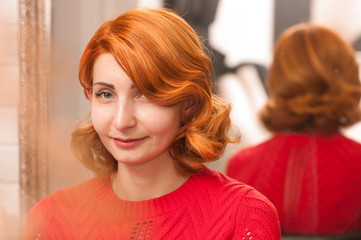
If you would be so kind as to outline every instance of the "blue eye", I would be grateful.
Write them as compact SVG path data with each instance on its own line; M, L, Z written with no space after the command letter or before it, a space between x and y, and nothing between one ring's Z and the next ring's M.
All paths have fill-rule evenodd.
M110 99L114 96L109 92L105 91L101 91L95 94L97 98L98 97L103 97L105 99Z
M112 94L108 92L104 92L103 95L104 98L108 99L112 98Z

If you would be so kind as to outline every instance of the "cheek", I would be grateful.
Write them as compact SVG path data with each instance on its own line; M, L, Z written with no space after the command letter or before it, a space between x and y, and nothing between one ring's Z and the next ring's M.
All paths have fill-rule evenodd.
M94 107L92 105L91 114L91 120L94 128L98 134L100 134L104 131L108 129L111 123L111 115L109 115L109 112L105 109Z
M180 115L178 110L173 108L157 107L155 108L150 108L141 112L142 116L141 118L144 126L146 127L148 131L153 133L157 135L164 134L174 135L178 128L180 123Z

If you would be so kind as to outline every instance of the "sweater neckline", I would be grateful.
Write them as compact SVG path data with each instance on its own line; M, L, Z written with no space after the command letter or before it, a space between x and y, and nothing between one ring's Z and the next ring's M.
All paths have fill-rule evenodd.
M212 171L205 167L202 171L188 178L186 182L178 188L171 192L160 197L142 201L134 201L124 200L116 196L111 185L110 177L105 180L102 180L102 185L99 190L100 201L108 207L109 212L114 216L114 211L119 213L122 218L137 219L141 219L153 217L173 212L180 208L185 207L190 202L203 192L205 191L205 186L210 183L205 184L205 175L209 175Z

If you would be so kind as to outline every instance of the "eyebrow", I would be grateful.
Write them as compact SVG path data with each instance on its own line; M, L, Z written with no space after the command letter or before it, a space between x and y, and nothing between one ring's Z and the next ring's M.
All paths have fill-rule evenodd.
M94 86L95 85L99 85L107 87L111 89L115 89L114 85L113 84L109 84L104 82L98 82L91 84Z

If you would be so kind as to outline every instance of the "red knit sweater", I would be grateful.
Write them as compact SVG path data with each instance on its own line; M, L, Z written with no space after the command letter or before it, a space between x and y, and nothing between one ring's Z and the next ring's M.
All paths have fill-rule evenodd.
M338 133L328 137L305 135L293 135L279 134L259 145L242 150L231 158L227 167L227 175L254 187L267 197L276 207L280 220L282 233L287 234L338 234L361 230L361 145Z
M261 194L249 186L242 184L215 171L206 168L201 172L192 176L178 189L161 197L145 201L125 201L120 199L114 194L109 180L103 180L95 178L76 186L61 190L54 193L42 200L32 208L27 217L24 230L23 239L111 239L221 239L241 239L276 240L280 239L279 224L276 211L272 204Z

